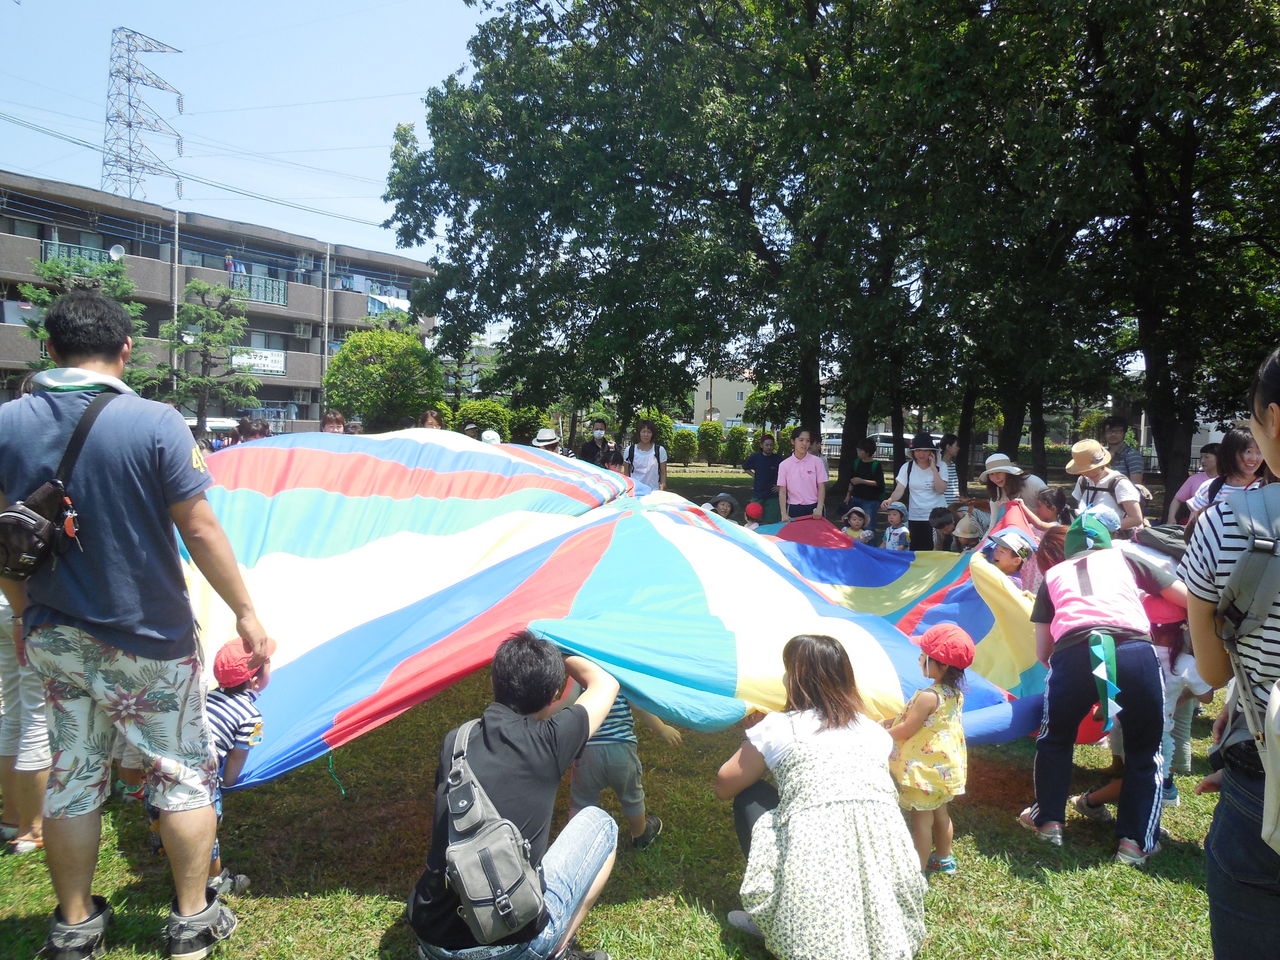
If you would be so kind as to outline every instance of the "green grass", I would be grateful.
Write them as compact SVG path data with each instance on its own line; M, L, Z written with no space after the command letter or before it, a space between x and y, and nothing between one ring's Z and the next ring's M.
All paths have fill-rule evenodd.
M226 795L222 837L226 862L254 880L250 893L231 899L242 925L221 954L225 958L354 960L413 957L410 934L401 918L403 898L416 879L426 852L434 758L444 731L480 711L488 700L487 672L481 672L333 755L345 798L321 760L265 786ZM1044 847L1013 821L1019 809L1031 800L1031 742L971 749L968 794L953 804L960 873L932 881L927 903L930 933L921 960L973 960L977 958L1191 958L1209 956L1201 847L1214 800L1190 796L1196 777L1179 777L1185 803L1165 817L1172 839L1144 871L1111 863L1115 843L1108 827L1071 817L1063 849ZM668 749L640 730L650 808L667 822L663 836L645 852L622 849L604 897L583 928L583 942L623 958L766 958L760 945L727 928L723 915L734 907L743 863L733 835L729 807L711 796L713 772L736 747L741 732L687 733L683 747ZM162 957L159 933L171 893L165 863L146 853L146 829L139 809L109 802L96 889L117 908L110 958ZM0 858L0 958L30 957L38 949L54 902L42 854ZM1077 749L1078 785L1100 784L1105 751L1093 747ZM1197 722L1197 754L1203 757L1209 727ZM563 818L567 791L562 788L558 817Z
M435 757L444 731L481 711L488 700L487 672L481 672L332 755L345 797L321 760L265 786L226 795L222 836L225 862L253 879L251 891L231 901L242 923L220 955L231 960L357 960L413 957L412 938L402 919L403 899L418 876L426 853ZM1014 815L1031 800L1031 742L972 749L968 794L953 805L960 873L932 881L927 903L930 934L920 960L975 960L979 958L1207 958L1209 950L1200 843L1211 819L1213 800L1189 795L1197 777L1178 778L1185 802L1165 818L1173 839L1143 872L1113 864L1114 840L1107 827L1072 818L1064 848L1044 848L1014 823ZM711 797L713 772L736 748L741 733L686 734L684 747L669 750L640 728L649 806L667 823L663 837L643 854L622 848L609 886L581 932L584 944L604 947L618 959L767 958L761 945L726 927L723 916L734 907L743 864L732 830L729 807ZM160 933L172 891L165 861L149 856L142 811L114 800L106 806L102 851L95 891L108 897L116 910L110 958L163 957ZM39 949L54 901L42 854L0 858L0 960L31 956ZM671 476L670 488L699 504L724 489L745 503L752 482L746 474L692 473ZM1080 786L1100 784L1105 751L1092 747L1077 750ZM1207 746L1207 724L1196 727L1200 757ZM567 795L562 788L558 814L562 821Z

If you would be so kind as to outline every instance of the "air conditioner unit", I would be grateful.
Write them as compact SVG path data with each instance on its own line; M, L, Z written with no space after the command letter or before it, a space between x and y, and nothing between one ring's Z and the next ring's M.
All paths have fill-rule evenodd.
M310 388L294 388L292 392L292 398L294 403L312 403L312 397Z
M295 321L293 325L294 332L294 336L301 339L310 339L312 336L312 326L310 322Z

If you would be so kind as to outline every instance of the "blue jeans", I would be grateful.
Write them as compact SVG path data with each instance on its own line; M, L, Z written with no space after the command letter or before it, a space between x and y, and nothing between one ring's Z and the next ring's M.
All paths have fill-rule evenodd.
M1118 805L1115 830L1117 838L1133 840L1148 850L1154 845L1159 828L1161 772L1160 751L1163 729L1163 675L1152 644L1143 640L1116 644L1117 696L1124 733L1125 771ZM1087 641L1053 652L1046 684L1044 720L1037 742L1034 775L1036 796L1035 823L1064 822L1072 771L1072 756L1079 725L1098 700Z
M1210 909L1211 939L1216 960L1254 959L1266 953L1280 941L1280 855L1265 843L1260 837L1264 779L1244 776L1228 769L1224 774L1219 800L1205 845L1206 885Z
M566 938L571 920L585 901L593 883L617 845L617 825L612 816L598 807L585 807L570 820L547 851L542 861L545 883L545 904L549 919L545 927L529 942L505 946L482 946L457 950L447 950L418 940L418 955L421 960L548 960Z

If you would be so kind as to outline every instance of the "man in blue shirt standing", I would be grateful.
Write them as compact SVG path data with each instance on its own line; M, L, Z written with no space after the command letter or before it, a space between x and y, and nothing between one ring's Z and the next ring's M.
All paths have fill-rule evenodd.
M761 438L761 449L749 455L743 465L743 469L754 477L751 502L762 504L764 511L762 523L776 523L781 521L777 497L777 480L778 468L783 459L781 455L775 453L775 438L770 433L764 433Z
M66 488L80 519L78 545L39 569L24 583L0 580L15 615L15 642L46 685L52 758L45 801L44 843L58 905L45 953L68 960L100 953L112 910L92 889L100 839L101 807L108 793L112 742L120 735L144 757L149 802L161 811L160 829L177 890L166 928L169 956L191 960L205 957L234 930L237 920L206 882L217 822L212 802L217 770L205 720L200 651L174 534L175 525L194 563L236 615L236 628L253 667L265 661L268 642L238 569L229 543L203 492L212 482L183 417L169 406L140 398L120 380L132 349L132 322L117 303L92 290L77 290L58 298L46 318L48 352L61 367L37 374L35 392L0 407L0 510L52 478L80 417L102 391L118 392L94 423Z

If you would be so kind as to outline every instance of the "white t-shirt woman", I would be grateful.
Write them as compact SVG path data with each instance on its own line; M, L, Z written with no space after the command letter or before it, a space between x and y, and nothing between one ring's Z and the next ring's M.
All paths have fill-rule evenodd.
M666 449L655 442L645 451L638 443L627 449L626 462L630 465L632 478L638 483L643 483L653 490L662 489L660 467L666 464L668 459Z

